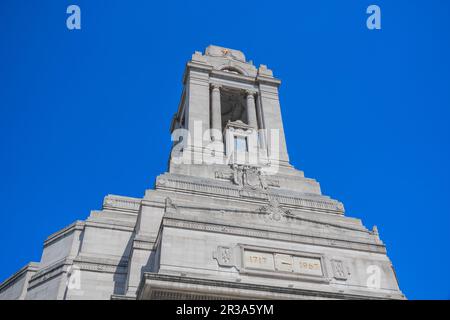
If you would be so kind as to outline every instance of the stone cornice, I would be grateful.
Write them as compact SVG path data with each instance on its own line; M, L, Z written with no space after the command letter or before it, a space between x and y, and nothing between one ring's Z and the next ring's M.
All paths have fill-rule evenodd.
M385 254L386 250L385 246L381 242L358 239L350 238L345 239L336 235L332 235L325 237L313 233L300 230L292 231L277 230L267 227L264 228L260 225L250 225L243 227L242 225L224 224L224 221L217 223L201 221L196 221L191 218L173 214L166 214L162 222L162 227L169 227L220 233L246 236L250 237L308 244L312 245L330 247L343 249Z
M63 237L64 237L73 232L76 230L80 230L81 231L84 229L85 223L84 221L75 221L75 222L64 228L52 234L48 237L47 238L44 243L44 247L45 247L58 240Z
M45 247L66 236L77 230L83 231L86 226L105 229L122 231L133 232L135 225L135 223L122 221L120 223L99 221L94 218L90 217L85 221L77 221L55 233L54 233L47 238L44 243L44 247Z
M117 294L113 294L112 296L111 294L111 300L136 300L136 297L134 296L121 295Z
M72 264L72 259L65 258L60 260L59 260L54 263L39 270L31 277L29 284L29 289L39 285L44 282L59 275L64 272L64 267Z
M133 249L148 250L152 250L157 240L157 237L138 235L140 234L136 235L133 241Z
M109 195L104 198L103 205L103 209L114 210L123 212L123 211L127 212L138 213L139 209L140 209L141 201L143 199L127 197L113 195Z
M86 219L85 225L86 227L90 227L106 229L112 230L123 231L131 232L134 230L135 224L136 223L120 221L120 224L115 223L111 223L100 221L91 220L89 217L87 221Z
M241 189L236 186L220 181L198 181L194 178L190 177L188 179L171 174L167 175L159 176L156 182L155 190L164 190L203 195L213 195L218 198L242 200L242 194ZM305 194L301 196L295 196L291 193L284 193L277 190L276 195L282 205L287 205L293 208L309 210L319 212L329 213L342 215L344 211L343 204L335 200L328 200L325 196L320 199L315 199ZM249 199L263 204L260 199ZM271 193L269 189L265 194L266 198ZM251 192L257 192L257 190Z
M50 279L58 276L67 271L67 267L71 266L75 266L82 270L106 273L125 274L127 273L128 261L121 258L100 258L80 255L74 258L66 258L59 260L54 263L39 270L31 277L29 287L30 289L37 286Z
M274 78L269 77L260 75L259 74L256 78L256 81L259 83L272 85L277 87L281 84L281 80Z
M100 272L106 273L125 274L127 273L128 263L128 256L125 260L123 257L118 259L116 258L101 258L88 256L78 255L73 261L73 265L76 266L82 270Z
M305 217L299 212L291 212L288 219L296 220L307 223L320 225L328 228L329 227L364 233L371 234L364 226L360 225L351 225L344 223L346 222L341 223L330 221L329 219L323 220L320 216L315 219ZM261 215L257 210L253 210L249 208L238 208L219 206L212 206L191 205L184 203L176 203L177 209L187 209L188 211L199 212L222 213L220 214L233 213L245 214L249 215L249 217ZM183 210L183 214L187 211Z
M352 290L352 292L347 293L331 288L327 291L273 286L240 282L236 282L212 279L208 279L151 273L146 272L143 276L137 292L138 299L147 299L150 297L144 295L149 295L153 289L155 293L171 293L181 299L205 299L222 296L223 299L237 298L236 292L239 292L239 297L242 298L241 294L245 291L247 298L251 298L270 299L276 296L279 298L286 297L293 298L295 297L309 299L315 298L326 299L405 299L401 292L383 293L366 292L363 290ZM182 287L185 290L178 290Z
M191 61L187 63L186 66L182 79L183 84L185 85L189 74L189 71L192 70L209 73L209 72L213 70L213 67L203 63L193 62Z
M0 285L0 292L1 292L8 288L12 285L23 276L25 276L27 272L31 272L35 273L38 269L39 267L39 263L35 262L30 262L15 273L11 276L3 281Z
M223 71L217 70L211 70L210 75L212 77L219 78L217 79L231 80L231 81L244 83L253 84L255 83L255 78L253 77L239 74L235 74Z
M256 77L245 75L232 73L214 69L214 67L210 65L196 61L189 61L186 66L182 79L183 84L186 84L187 79L190 71L192 70L206 73L210 76L219 79L230 80L234 82L238 82L243 83L254 85L260 83L274 86L278 87L281 83L281 80L275 78L262 75L257 75Z

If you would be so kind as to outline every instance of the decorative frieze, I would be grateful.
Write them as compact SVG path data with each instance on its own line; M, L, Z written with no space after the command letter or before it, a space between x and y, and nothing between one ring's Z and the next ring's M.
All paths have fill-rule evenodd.
M141 199L130 198L126 197L121 197L108 195L104 198L103 207L105 209L118 209L128 211L138 211L140 207L141 203Z
M76 266L81 270L97 272L111 273L120 274L126 274L127 270L126 266L112 265L103 264L97 263L88 263L82 262L84 263L77 263Z
M70 259L64 259L57 261L51 265L48 266L37 271L31 278L29 284L29 289L30 289L50 279L60 275L65 271L66 267L72 264L72 260Z
M341 248L345 249L378 253L387 253L384 245L376 243L359 241L320 237L310 233L299 230L295 233L288 233L279 231L265 230L249 227L227 226L216 224L185 220L181 220L174 218L167 217L163 219L163 226L205 231L238 235L274 240L278 240L302 243L307 244L322 246Z
M156 184L157 189L164 189L178 191L182 192L197 193L217 194L222 195L228 196L239 197L239 190L236 188L231 188L229 187L210 184L187 181L172 179L163 179L164 183L163 184L159 183Z
M234 183L228 186L219 184L201 182L190 179L187 181L180 178L170 177L166 176L157 180L157 189L176 191L186 193L209 194L218 197L224 197L228 198L233 197L237 199L248 198L263 201L268 199L270 191L264 187L277 185L279 182L276 180L257 173L253 170L245 171L246 170L236 168L236 170L232 172L219 171L215 173L215 178L223 180L233 180ZM333 200L303 198L282 194L278 192L276 196L281 204L298 207L300 209L307 209L315 211L343 214L343 206L340 202Z
M73 261L73 265L81 270L98 272L122 274L127 272L128 262L127 260L120 260L104 258L84 256L77 256Z
M279 201L275 198L271 198L268 204L255 209L228 207L190 205L181 203L176 206L177 210L166 210L166 214L173 215L172 218L181 218L180 213L184 216L201 212L206 212L210 213L206 217L220 218L220 221L232 219L241 219L252 220L256 218L264 223L279 222L289 222L289 226L300 225L307 228L311 231L319 229L319 232L325 229L329 232L338 235L352 231L353 237L357 237L367 238L370 234L364 226L360 225L351 225L328 221L318 220L312 218L308 218L291 209L286 209L280 206ZM202 222L214 222L211 220L207 219ZM383 244L375 239L373 242ZM315 218L321 218L319 215Z
M281 203L288 205L296 206L310 209L329 210L337 211L342 214L344 210L342 203L334 200L326 201L318 199L314 199L302 198L290 196L280 194L276 194Z

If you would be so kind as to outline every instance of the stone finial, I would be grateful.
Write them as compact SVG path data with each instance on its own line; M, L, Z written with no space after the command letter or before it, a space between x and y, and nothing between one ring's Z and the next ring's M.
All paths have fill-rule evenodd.
M376 235L379 235L379 233L378 229L376 225L374 225L372 229L372 233Z
M192 61L203 63L206 63L206 59L202 54L200 51L195 51L193 55L192 56Z
M261 64L258 69L258 75L260 75L264 76L273 77L273 73L272 70L268 69L266 65L262 64Z

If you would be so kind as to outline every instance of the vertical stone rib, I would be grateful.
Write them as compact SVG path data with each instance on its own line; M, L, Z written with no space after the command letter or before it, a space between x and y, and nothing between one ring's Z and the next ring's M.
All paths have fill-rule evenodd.
M248 125L254 128L254 129L258 129L256 113L255 100L255 96L254 98L255 92L253 91L246 91L247 97L247 111Z
M221 125L222 127L221 112L220 90L220 85L212 84L212 89L211 96L212 94L211 101L212 125L212 129L216 129L211 133L211 138L216 141L219 140L221 135L217 134L222 131Z

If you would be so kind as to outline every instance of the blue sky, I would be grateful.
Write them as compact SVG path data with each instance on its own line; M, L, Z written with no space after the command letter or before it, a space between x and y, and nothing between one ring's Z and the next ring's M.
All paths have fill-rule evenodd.
M2 0L0 4L0 206L0 281L30 261L39 261L43 242L48 235L78 219L85 219L91 210L99 209L106 193L142 197L145 189L152 188L156 176L165 171L170 147L169 125L181 94L181 79L185 64L193 52L212 44L239 49L257 64L267 64L282 81L280 97L291 162L308 176L319 180L324 193L344 202L348 216L361 218L369 229L376 223L397 273L401 289L411 299L450 299L449 263L450 221L450 125L450 2L445 0L261 1L221 1L175 2L91 0L51 1ZM370 32L366 27L366 7L371 4L380 5L382 15L382 30ZM65 27L66 9L72 3L81 7L82 30L70 31Z

